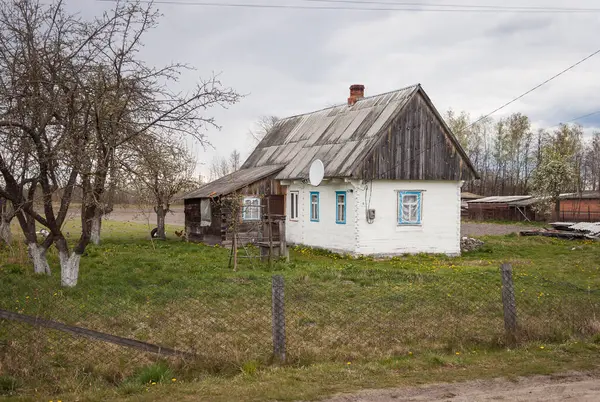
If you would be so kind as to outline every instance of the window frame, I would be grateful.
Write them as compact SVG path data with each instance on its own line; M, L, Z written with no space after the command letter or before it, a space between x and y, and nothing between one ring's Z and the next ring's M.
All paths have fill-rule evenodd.
M261 202L260 197L256 196L244 196L242 203L242 221L248 221L253 222L260 221ZM246 200L254 200L259 201L257 205L246 206ZM249 209L255 210L258 212L256 218L252 217L252 212L250 212L250 216L247 215Z
M336 191L335 194L335 210L336 224L346 224L347 208L347 192L345 191ZM340 205L342 205L343 209L343 216L341 220L339 219L338 210ZM338 198L340 195L343 196L343 204L340 204Z
M298 221L299 219L299 191L290 191L290 221Z
M200 200L200 226L203 227L208 227L212 226L212 210L211 199L207 198L203 198L201 199ZM205 217L205 214L202 212L207 212L208 216L209 217Z
M397 224L400 226L421 226L423 221L423 215L422 217L423 207L423 191L417 190L402 190L398 191L397 198ZM405 196L413 196L417 196L417 219L414 221L405 221L403 218L403 208L404 202L403 200Z
M313 191L311 191L310 194L309 202L310 220L312 222L319 222L320 216L320 196L319 192ZM316 196L316 217L313 217L313 196Z

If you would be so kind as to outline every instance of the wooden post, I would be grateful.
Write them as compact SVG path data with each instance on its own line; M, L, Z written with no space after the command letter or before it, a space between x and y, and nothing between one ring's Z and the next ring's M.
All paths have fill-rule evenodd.
M270 211L270 198L271 197L267 198L267 220L269 235L269 254L268 258L269 266L270 268L272 266L273 246L273 230L272 226L273 222L272 221Z
M286 339L285 322L284 299L284 281L283 277L279 275L272 276L272 325L273 347L273 357L281 362L285 362L286 356Z
M289 253L287 248L286 235L286 223L285 218L283 218L279 220L279 232L280 250L279 255L281 258L285 258L286 261L289 261Z
M515 296L514 285L512 274L512 266L508 263L503 263L500 268L502 281L502 298L504 314L504 318L505 330L508 343L512 344L516 343L517 323L517 313Z
M233 270L237 272L238 259L238 255L237 257L238 252L238 248L237 239L238 241L237 231L234 231L233 236L232 242L233 260Z

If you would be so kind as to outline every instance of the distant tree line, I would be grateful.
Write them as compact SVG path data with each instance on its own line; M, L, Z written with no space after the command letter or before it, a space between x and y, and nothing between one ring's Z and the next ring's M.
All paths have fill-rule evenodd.
M591 138L584 139L582 126L578 124L561 124L555 127L533 130L529 117L518 112L499 119L485 118L480 121L472 120L468 113L449 110L443 117L464 148L480 176L479 180L466 182L462 190L484 195L511 195L534 194L556 199L558 193L588 190L600 190L600 132L593 133Z

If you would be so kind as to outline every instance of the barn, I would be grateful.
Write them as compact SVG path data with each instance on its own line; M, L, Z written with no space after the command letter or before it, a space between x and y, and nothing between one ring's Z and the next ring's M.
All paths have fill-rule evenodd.
M272 196L281 197L288 243L312 246L355 255L376 255L387 256L424 252L456 255L460 253L460 230L461 188L463 181L478 178L471 162L421 86L416 85L374 96L364 97L364 85L350 86L350 96L344 104L279 120L254 150L238 172L205 186L186 197L186 227L188 238L201 240L218 235L216 206L209 212L206 207L228 192L236 191L245 194L244 204L251 199L261 205ZM318 159L324 165L324 177L317 187L308 181L310 168ZM202 220L203 212L211 215L211 222Z
M512 196L493 196L467 201L468 205L468 210L467 215L469 220L484 221L488 221L492 220L501 221L540 221L545 219L544 215L537 212L535 206L538 201L536 198L530 195L514 195Z
M600 222L600 191L582 191L584 192L576 193L562 194L559 198L559 215L558 219L562 221L579 222Z

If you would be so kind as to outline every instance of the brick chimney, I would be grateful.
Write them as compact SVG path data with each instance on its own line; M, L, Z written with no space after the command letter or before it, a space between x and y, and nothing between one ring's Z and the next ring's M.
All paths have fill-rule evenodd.
M348 99L348 105L350 106L354 105L357 101L363 98L364 98L364 92L365 86L361 84L355 84L350 86L350 96Z

